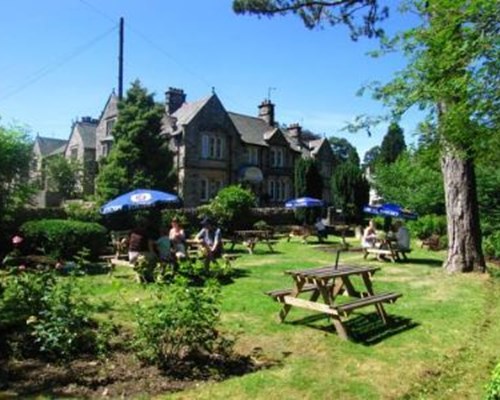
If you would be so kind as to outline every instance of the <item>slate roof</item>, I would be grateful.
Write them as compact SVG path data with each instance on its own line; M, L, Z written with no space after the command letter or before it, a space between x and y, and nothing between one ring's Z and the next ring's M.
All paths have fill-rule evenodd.
M51 138L39 136L35 137L39 145L40 153L43 157L50 154L56 150L62 147L64 149L65 146L67 142L67 140Z
M197 114L202 108L206 105L213 95L212 95L194 102L186 102L177 110L171 115L165 115L163 118L163 123L165 132L173 134L176 134L178 130L177 126L178 127L184 124L188 124ZM175 121L175 126L173 126L171 122L173 118Z
M80 134L85 149L96 149L96 134L97 122L77 122L75 127Z
M232 112L227 113L241 136L242 141L248 144L263 146L269 146L265 139L265 138L274 132L276 128L268 125L264 120L258 117L253 117Z
M57 148L51 152L47 154L46 155L46 156L63 155L65 151L67 144L68 143L66 143L61 146Z

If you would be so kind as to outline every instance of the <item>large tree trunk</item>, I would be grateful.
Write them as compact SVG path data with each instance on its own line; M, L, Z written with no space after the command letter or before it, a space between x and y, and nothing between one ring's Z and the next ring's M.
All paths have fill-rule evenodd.
M444 181L447 218L448 248L448 255L442 267L449 272L469 272L474 271L485 272L485 262L481 246L481 236L474 167L473 161L469 159L463 159L449 148L444 153L441 160L441 165Z

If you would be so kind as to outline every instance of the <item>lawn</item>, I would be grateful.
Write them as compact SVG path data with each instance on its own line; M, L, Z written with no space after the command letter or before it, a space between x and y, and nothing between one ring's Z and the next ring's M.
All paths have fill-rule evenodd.
M403 298L385 308L393 321L389 328L382 326L374 316L373 307L366 307L351 315L349 327L355 334L355 341L343 341L336 335L327 319L304 310L292 309L285 324L278 323L277 315L281 306L263 293L267 290L290 287L291 279L282 272L289 269L321 266L334 262L335 254L313 244L279 241L274 254L269 254L265 246L257 247L254 255L243 254L235 263L237 275L233 282L224 286L222 292L221 329L236 340L236 350L243 354L251 354L256 362L265 366L259 371L219 382L207 382L190 389L158 398L193 399L258 399L270 398L313 399L480 399L492 370L500 358L500 279L492 279L487 274L447 275L440 267L443 254L415 248L406 264L364 260L360 252L342 253L341 262L352 264L381 266L374 278L374 287L377 292L394 291L403 293ZM148 297L148 291L134 281L131 270L120 268L111 276L100 275L85 277L96 300L105 302L100 316L128 325L131 320L130 304Z

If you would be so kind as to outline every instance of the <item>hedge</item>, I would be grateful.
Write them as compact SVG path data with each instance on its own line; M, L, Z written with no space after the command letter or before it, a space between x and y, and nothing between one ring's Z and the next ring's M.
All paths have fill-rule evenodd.
M71 259L81 250L85 248L89 249L91 257L94 259L102 252L107 244L107 231L102 225L95 223L68 220L52 219L44 219L46 220L31 221L24 223L19 230L26 240L26 246L31 253L41 252L56 258Z

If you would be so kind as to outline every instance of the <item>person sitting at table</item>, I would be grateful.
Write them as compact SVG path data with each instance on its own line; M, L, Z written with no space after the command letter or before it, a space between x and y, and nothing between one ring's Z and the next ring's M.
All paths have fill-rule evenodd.
M324 241L322 240L327 238L327 232L326 227L323 222L321 217L318 217L314 225L316 230L317 238L318 236L318 240L321 244L322 242Z
M410 251L410 235L408 229L403 225L402 221L397 220L394 225L395 231L395 237L397 242L397 246L398 250L400 250L402 255L405 260L406 258L405 252Z
M209 218L204 218L201 223L202 227L200 231L195 237L195 239L200 241L202 245L205 252L205 256L207 263L218 258L222 256L222 243L221 230L213 225Z
M145 227L141 224L134 228L131 232L128 239L129 249L128 248L129 261L132 265L136 263L140 255L150 256L155 254L154 247L154 242L149 236Z
M171 228L169 232L169 238L172 246L172 250L175 255L176 259L182 259L186 257L186 242L185 244L186 239L184 229L181 227L180 222L177 217L174 217L171 222Z
M168 262L172 261L172 244L168 234L168 229L163 226L160 230L160 235L158 239L156 239L155 243L159 260L162 262Z
M365 248L371 248L375 247L377 236L375 220L370 220L368 225L364 230L362 238L362 247Z

